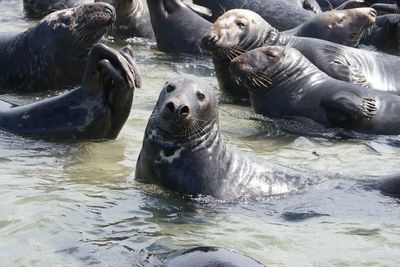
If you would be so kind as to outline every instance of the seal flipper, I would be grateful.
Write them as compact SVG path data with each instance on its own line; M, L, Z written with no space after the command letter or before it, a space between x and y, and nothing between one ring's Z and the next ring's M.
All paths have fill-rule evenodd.
M194 4L189 2L190 1L183 1L188 8L190 9L194 12L203 17L212 17L212 15L213 15L211 10L203 6Z
M303 3L303 8L307 10L309 10L317 14L322 13L322 11L318 3L314 0L304 0Z
M336 79L357 84L361 86L368 87L369 85L368 80L365 74L360 70L351 64L346 58L342 57L336 57L336 59L335 59L329 63L330 65L332 70L328 73L327 74Z
M328 120L335 126L343 127L357 119L372 119L378 111L378 108L376 104L376 100L371 98L363 98L351 92L345 92L341 91L343 92L338 92L331 95L324 100L323 100L321 104L325 109Z

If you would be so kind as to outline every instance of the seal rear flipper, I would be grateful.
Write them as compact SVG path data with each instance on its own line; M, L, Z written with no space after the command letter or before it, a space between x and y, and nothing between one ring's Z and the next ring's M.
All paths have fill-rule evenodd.
M313 0L304 0L303 4L303 8L307 10L309 10L317 14L322 13L322 11L317 1Z
M376 104L376 100L371 98L363 98L351 92L344 91L342 92L338 92L330 96L323 100L321 104L326 112L327 119L335 126L343 127L353 123L356 119L372 119L378 111L378 108Z

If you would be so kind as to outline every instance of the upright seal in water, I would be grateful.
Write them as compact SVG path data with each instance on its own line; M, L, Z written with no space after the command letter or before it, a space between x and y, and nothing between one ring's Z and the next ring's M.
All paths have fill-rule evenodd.
M244 255L234 251L216 247L198 247L196 248L190 249L170 256L166 259L164 267L186 267L190 266L203 267L265 267L264 265Z
M0 91L21 92L30 92L61 89L79 84L83 72L85 68L86 60L90 47L95 43L108 31L115 19L115 11L111 5L104 3L96 3L55 12L42 19L37 25L19 34L14 35L10 34L0 35Z
M399 57L389 55L366 50L358 49L333 43L328 41L312 38L292 36L279 32L258 15L256 13L246 10L232 10L227 12L216 21L202 40L201 45L203 49L213 53L215 68L220 86L224 90L229 92L233 87L234 93L241 90L238 86L234 87L235 83L229 73L228 60L240 54L244 50L249 50L267 45L282 45L292 47L298 50L320 69L332 77L341 80L358 84L380 90L392 92L396 94L400 92L400 82L398 78L400 75L400 61Z
M193 11L185 4L180 0L147 0L154 32L156 36L157 44L158 48L162 51L170 53L179 53L198 54L199 52L198 45L202 37L207 31L210 28L211 24Z
M294 170L233 149L224 143L219 128L217 102L213 89L210 85L198 78L180 77L167 82L162 91L146 128L143 144L136 166L136 179L147 182L160 184L171 190L184 193L210 195L219 199L233 199L241 197L252 197L286 193L304 188L309 185L319 183L324 179L321 175Z
M212 12L213 15L209 21L214 21L226 11L233 9L247 9L256 12L265 19L269 21L273 26L280 30L286 30L294 28L312 18L316 14L322 12L318 4L315 0L278 0L280 1L272 0L238 0L234 1L230 0L193 0L194 3L209 8Z
M115 139L127 119L131 109L134 89L140 86L140 79L136 65L133 59L133 52L127 47L118 52L102 44L95 44L90 51L84 75L80 86L64 94L23 106L16 106L0 100L0 129L6 131L20 135L38 137L48 139Z
M252 106L256 113L273 117L303 117L311 119L327 127L338 127L366 134L393 135L400 135L400 96L333 79L321 71L294 48L281 46L267 46L252 50L234 59L231 64L231 73L234 78L248 88Z

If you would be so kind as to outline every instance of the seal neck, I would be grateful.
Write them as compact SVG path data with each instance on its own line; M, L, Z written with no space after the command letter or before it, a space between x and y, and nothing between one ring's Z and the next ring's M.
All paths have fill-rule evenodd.
M215 139L219 137L219 124L217 118L211 121L205 126L201 129L197 129L197 134L193 134L191 137L187 135L183 134L170 133L163 128L159 120L160 120L157 110L156 112L155 110L151 116L156 118L150 118L146 131L146 139L151 140L152 143L165 148L183 148L194 151L204 148L209 148L213 144Z
M265 94L273 90L278 90L283 87L286 88L290 87L294 90L310 90L314 87L321 83L326 79L327 75L321 71L307 59L300 55L297 59L286 59L287 64L285 64L275 70L273 75L270 75L271 85L267 87L263 87L252 89L251 92L254 96L255 95Z

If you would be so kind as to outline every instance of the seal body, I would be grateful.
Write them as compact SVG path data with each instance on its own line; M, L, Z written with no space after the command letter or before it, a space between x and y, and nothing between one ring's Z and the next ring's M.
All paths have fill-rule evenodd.
M270 25L256 13L246 10L232 10L227 12L216 21L206 35L202 38L201 47L205 50L211 52L214 60L215 68L220 88L225 91L234 93L242 91L241 86L236 85L229 72L227 65L229 61L245 51L268 45L282 45L292 47L298 50L320 69L332 77L341 80L354 83L372 88L397 94L400 89L398 78L400 74L400 61L398 57L366 50L358 49L342 45L319 39L303 37L293 36L281 33Z
M200 53L198 49L198 45L202 36L207 32L211 24L186 6L181 0L147 0L153 27L157 42L157 46L161 51L171 53L181 53L196 54Z
M123 48L120 53L102 44L95 44L90 52L84 75L80 86L66 93L40 101L25 105L19 106L0 101L0 129L19 135L36 137L48 139L112 139L116 138L127 118L131 109L133 96L135 87L140 86L140 77L134 61L132 51L128 48Z
M218 117L216 99L212 87L198 78L179 77L165 84L146 129L143 144L136 166L136 179L147 182L160 184L169 189L183 193L208 195L221 199L233 199L247 196L252 197L287 193L324 180L322 176L310 173L306 173L281 166L234 149L225 144L219 131Z
M165 267L185 267L189 266L204 267L265 267L264 265L244 255L234 251L216 247L197 247L195 248L180 252L168 257L165 262Z
M113 32L121 36L126 37L142 37L151 39L155 38L146 1L144 0L113 0L112 3L116 10L116 19L114 27Z
M0 91L15 92L20 93L61 89L79 84L83 72L85 68L86 60L90 47L95 43L108 31L115 19L115 11L111 5L104 3L96 3L55 12L45 17L35 26L19 34L0 34Z
M249 89L250 101L256 113L273 117L306 117L328 127L339 127L367 134L394 135L400 134L400 96L333 79L318 69L298 51L293 48L281 46L268 46L252 50L234 59L231 64L231 71L234 76Z
M254 0L250 1L244 0L239 0L235 1L229 0L193 0L194 3L208 8L212 11L213 15L210 20L214 21L226 12L232 9L247 9L256 12L279 30L286 30L294 28L312 18L316 13L320 13L321 10L318 4L315 0L282 0L278 1L270 0Z

